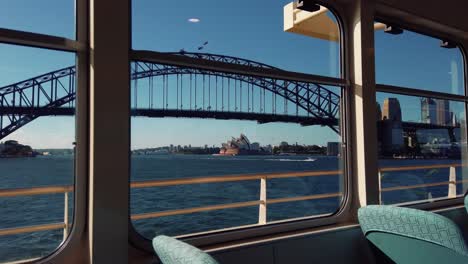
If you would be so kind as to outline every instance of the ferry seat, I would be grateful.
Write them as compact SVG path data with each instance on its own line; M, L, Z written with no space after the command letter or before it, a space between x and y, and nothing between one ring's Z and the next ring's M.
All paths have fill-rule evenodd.
M188 244L173 238L164 235L160 235L153 239L153 247L157 255L163 264L218 264L218 262L208 254L199 249Z
M358 214L358 219L365 237L380 251L375 255L383 254L394 262L399 264L414 263L422 263L427 264L438 263L468 263L468 248L464 240L461 232L457 225L450 220L440 215L433 213L409 208L379 205L371 205L359 209Z
M468 194L466 194L464 200L464 204L467 211L468 213Z

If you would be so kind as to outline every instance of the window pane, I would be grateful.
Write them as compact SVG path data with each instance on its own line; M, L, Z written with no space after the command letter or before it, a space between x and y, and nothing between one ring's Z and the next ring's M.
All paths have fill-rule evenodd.
M73 223L73 206L74 162L75 120L74 116L75 80L74 76L75 54L48 50L8 45L0 45L0 88L0 216L0 262L43 257L53 252L67 236L64 229L65 215L68 215L68 231ZM45 224L47 230L39 232L28 231L20 232L16 228L27 228ZM33 194L33 188L37 188L44 194ZM54 191L47 187L59 187ZM65 211L65 203L68 203L68 211ZM5 232L8 228L12 232Z
M188 0L174 1L152 1L134 0L132 7L133 16L132 27L133 49L138 50L150 50L162 52L205 53L217 54L247 59L285 70L336 77L340 77L340 65L339 32L335 17L324 8L315 13L299 10L293 6L290 0L271 1L267 0L261 0L217 1L213 0L195 1Z
M339 127L341 92L340 88L300 82L235 74L158 64L135 62L131 65L132 72L131 99L132 108L131 209L133 224L140 233L150 239L157 234L179 235L237 227L270 223L279 220L332 214L339 209L343 192L342 185L343 177Z
M386 93L377 93L378 109L378 122L379 156L382 203L391 204L442 198L454 198L463 194L468 189L466 183L468 176L466 169L467 152L466 147L466 135L464 103L460 102L411 96L404 96Z
M11 0L7 1L2 1L0 8L0 28L4 28L31 32L52 35L69 38L70 39L75 39L75 0L43 0L39 1L29 0Z
M377 83L429 90L430 91L449 93L460 95L464 95L464 63L461 51L457 48L441 48L441 40L412 32L404 30L402 34L396 35L386 33L382 30L376 30L375 39L376 77Z

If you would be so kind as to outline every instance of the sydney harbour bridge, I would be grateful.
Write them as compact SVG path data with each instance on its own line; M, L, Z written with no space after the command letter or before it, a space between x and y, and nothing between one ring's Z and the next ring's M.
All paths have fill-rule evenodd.
M250 120L260 123L279 122L297 123L305 126L314 125L327 126L339 134L340 100L341 96L330 89L315 83L276 79L204 69L195 67L185 67L142 61L133 61L130 66L131 82L131 115L158 118L166 117ZM76 68L72 66L47 73L0 88L0 140L39 117L44 116L70 116L75 114L76 82ZM219 62L234 65L281 71L281 70L265 64L235 57L202 53L191 53L183 52L166 54L187 57L204 61ZM109 91L109 100L112 100L112 88L106 87Z
M169 117L178 118L205 118L227 120L248 120L260 123L282 122L299 124L305 126L319 125L328 127L336 133L340 133L341 96L330 88L314 82L298 81L236 73L203 67L196 64L183 66L167 62L157 63L142 59L133 61L130 66L131 116L159 118ZM35 119L44 116L71 116L75 114L76 82L76 72L75 65L47 73L0 88L0 140L6 137ZM282 71L282 70L262 63L230 56L201 53L178 52L162 54L196 60L202 63L219 63L233 65L233 67ZM451 135L455 127L438 126L430 124L403 122L402 127L406 134L414 134L417 129L448 129ZM109 100L112 100L112 88L104 87L109 90Z

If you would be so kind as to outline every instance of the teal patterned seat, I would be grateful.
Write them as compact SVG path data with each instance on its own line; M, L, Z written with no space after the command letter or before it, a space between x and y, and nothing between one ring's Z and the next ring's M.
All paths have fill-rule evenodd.
M400 207L371 205L366 207L360 208L358 212L358 218L363 232L367 239L389 258L396 263L422 263L426 264L439 263L468 263L468 250L460 230L452 221L440 215L434 213L413 209Z
M465 194L464 202L466 210L468 211L468 193L466 196Z
M199 249L188 244L173 238L164 235L160 235L153 239L153 248L163 264L218 264L218 262L209 255Z

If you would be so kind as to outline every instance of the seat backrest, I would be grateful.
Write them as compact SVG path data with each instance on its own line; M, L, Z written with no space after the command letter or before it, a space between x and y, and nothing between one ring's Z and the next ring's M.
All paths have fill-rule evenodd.
M466 195L465 196L464 201L465 207L468 213L468 194Z
M188 244L173 238L164 235L160 235L153 239L153 248L163 264L218 264L218 262L208 254L199 249Z
M359 223L366 238L390 258L397 263L434 263L468 263L468 249L459 228L450 220L440 215L429 212L413 209L400 207L371 205L359 209L358 214ZM456 262L447 262L448 260Z

